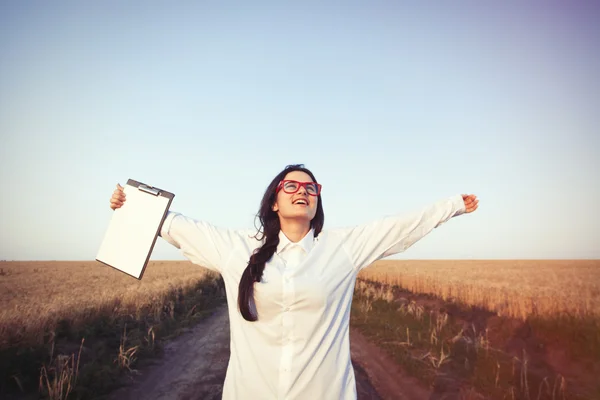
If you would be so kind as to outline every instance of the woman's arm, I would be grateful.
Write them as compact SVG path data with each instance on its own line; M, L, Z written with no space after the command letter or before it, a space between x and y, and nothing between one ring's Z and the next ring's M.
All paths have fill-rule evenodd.
M220 228L214 226L206 222L194 220L179 213L169 211L163 223L159 234L164 240L182 251L184 256L194 263L218 272L222 272L222 267L225 261L225 257L237 249L246 249L249 258L251 244L248 236L239 231ZM110 200L110 205L113 210L122 207L126 200L126 195L123 191L123 187L118 184Z
M222 272L222 266L226 260L226 257L232 253L236 248L246 248L247 244L243 236L238 231L216 227L204 221L199 221L183 215L179 213L170 211L167 216L161 228L160 235L164 240L182 251L183 255L195 264L200 265L218 272Z
M379 259L402 252L406 250L433 230L452 218L461 214L474 211L477 207L478 201L474 195L457 195L439 201L420 210L410 213L386 217L342 231L343 245L358 272Z

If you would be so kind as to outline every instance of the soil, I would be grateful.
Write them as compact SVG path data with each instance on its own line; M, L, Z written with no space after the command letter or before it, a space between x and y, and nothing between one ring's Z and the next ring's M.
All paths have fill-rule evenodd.
M374 344L370 342L356 329L351 329L350 333L351 349L351 355L356 375L358 399L396 399L400 400L409 399L430 399L432 394L430 389L424 387L414 378L405 373L401 367L391 359L389 355ZM378 396L373 396L369 391L371 387ZM360 370L364 371L363 375Z
M199 399L210 400L222 399L222 388L229 357L229 323L226 309L224 305L204 321L164 346L164 356L156 362L131 375L131 381L125 386L113 392L106 400L195 400ZM422 400L431 398L431 391L423 387L413 378L409 376L386 354L375 345L367 341L363 335L356 330L350 330L351 354L355 372L358 400Z

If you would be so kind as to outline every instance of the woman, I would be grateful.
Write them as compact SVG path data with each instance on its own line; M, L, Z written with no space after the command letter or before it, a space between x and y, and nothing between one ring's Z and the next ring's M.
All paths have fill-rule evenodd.
M168 213L161 230L161 237L179 249L192 262L220 273L225 281L231 332L231 353L223 390L223 399L356 399L356 390L349 343L349 320L355 280L358 272L379 259L404 251L435 228L453 217L477 209L478 201L474 195L458 195L438 202L412 214L386 217L354 227L323 231L324 216L320 185L313 174L302 165L290 165L279 173L269 185L263 197L258 215L261 225L258 233L225 229L172 212ZM121 206L126 199L120 185L110 199L113 210Z

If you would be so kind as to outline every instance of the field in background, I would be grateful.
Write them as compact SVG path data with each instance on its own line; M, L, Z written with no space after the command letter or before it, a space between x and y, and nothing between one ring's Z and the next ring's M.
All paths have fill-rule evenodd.
M362 271L359 277L397 286L415 293L431 294L445 300L457 301L496 312L500 315L524 319L532 315L548 316L569 315L578 317L591 316L600 316L600 262L596 260L548 260L540 261L518 260L503 261L491 260L420 260L410 261L382 260Z
M383 260L360 272L355 292L351 324L394 357L407 371L433 387L440 399L456 390L465 399L480 399L480 393L491 399L600 399L600 320L600 261L399 261ZM162 341L196 322L225 300L222 282L218 275L185 261L151 262L141 282L97 262L0 262L0 398L9 400L31 398L63 398L92 399L117 387L127 372L142 366L145 360L160 354ZM20 389L34 396L25 398Z
M215 306L225 301L223 286L219 275L185 261L151 261L141 281L95 261L61 262L39 262L0 262L0 370L1 376L0 397L34 391L51 398L65 398L65 393L70 392L78 398L92 398L94 392L99 394L117 384L122 370L131 370L143 359L159 353L161 340L202 318Z
M351 324L392 355L410 372L432 387L438 395L454 393L464 399L513 399L600 399L600 301L600 261L464 261L408 261L382 260L361 272L356 286Z

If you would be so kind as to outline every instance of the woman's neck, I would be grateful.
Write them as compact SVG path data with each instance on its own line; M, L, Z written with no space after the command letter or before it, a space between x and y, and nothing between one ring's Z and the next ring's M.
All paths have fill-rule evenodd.
M303 239L311 229L310 222L306 222L288 221L280 220L281 230L290 241L296 243Z

